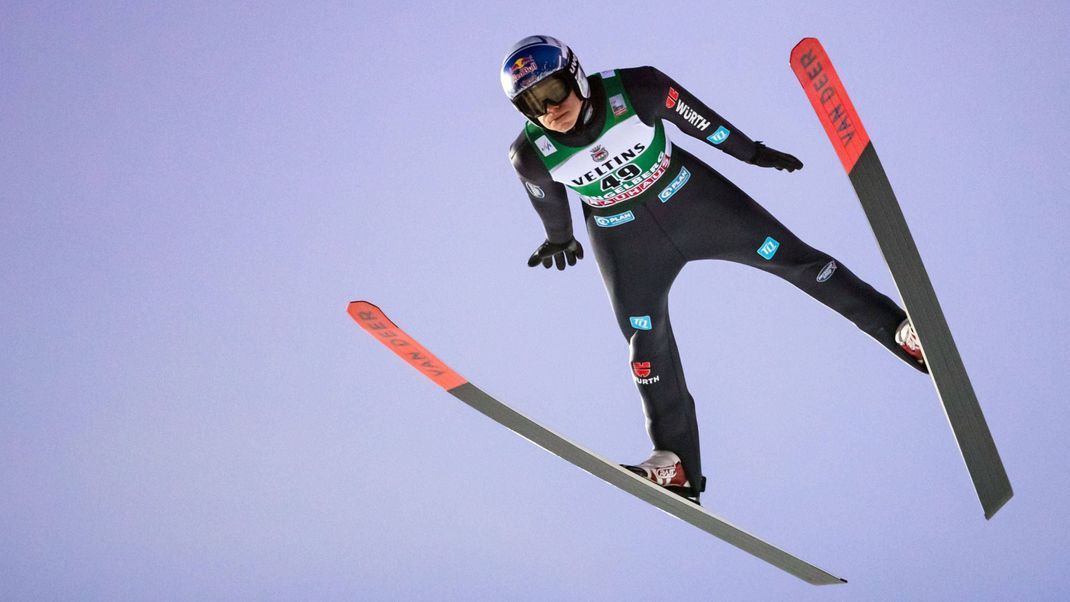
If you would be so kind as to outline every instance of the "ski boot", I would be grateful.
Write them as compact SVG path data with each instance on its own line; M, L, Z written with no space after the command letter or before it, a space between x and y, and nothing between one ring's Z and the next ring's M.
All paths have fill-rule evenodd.
M914 328L908 319L904 319L896 330L895 337L896 343L919 364L924 366L925 362L919 338Z
M693 489L682 466L681 460L675 453L668 451L654 450L650 458L636 466L628 465L621 465L622 467L663 487L669 491L698 504L699 500L698 495ZM703 476L702 483L698 491L704 490L705 479Z

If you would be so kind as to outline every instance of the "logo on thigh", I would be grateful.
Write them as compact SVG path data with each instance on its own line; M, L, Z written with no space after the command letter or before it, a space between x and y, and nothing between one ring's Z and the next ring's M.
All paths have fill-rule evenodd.
M771 237L767 237L762 245L757 251L757 253L767 260L771 260L776 253L780 245L780 243Z

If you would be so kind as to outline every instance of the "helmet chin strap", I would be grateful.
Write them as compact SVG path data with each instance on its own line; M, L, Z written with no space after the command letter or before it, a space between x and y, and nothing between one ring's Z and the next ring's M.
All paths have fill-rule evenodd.
M582 121L585 126L590 120L593 114L593 108L589 98L584 100L583 106L581 108Z
M584 100L580 110L581 116L566 134L571 134L584 127L589 123L593 115L593 107L589 98Z

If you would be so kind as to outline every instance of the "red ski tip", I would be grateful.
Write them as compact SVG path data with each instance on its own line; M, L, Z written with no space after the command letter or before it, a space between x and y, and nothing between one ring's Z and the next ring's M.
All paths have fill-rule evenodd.
M440 386L448 390L453 389L468 382L464 378L447 366L388 319L378 307L368 301L353 301L348 306L347 312L363 329L412 366Z
M846 171L851 172L870 139L830 59L819 41L815 38L804 38L793 49L790 56L790 64L816 112Z

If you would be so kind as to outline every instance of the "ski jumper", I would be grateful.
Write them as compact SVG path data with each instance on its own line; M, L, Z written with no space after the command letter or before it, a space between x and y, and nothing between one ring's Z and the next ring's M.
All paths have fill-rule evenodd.
M677 453L697 497L703 481L695 403L687 388L668 313L668 294L674 279L687 262L703 259L720 259L745 264L781 277L840 314L909 363L914 363L894 341L894 330L907 316L894 302L851 273L841 262L804 243L732 182L669 140L662 121L669 120L685 133L748 163L757 153L757 144L669 77L651 66L603 72L590 78L589 116L566 134L549 131L529 121L510 149L511 160L551 242L567 242L573 234L565 186L579 194L589 237L621 331L630 346L630 369L642 399L653 448Z

